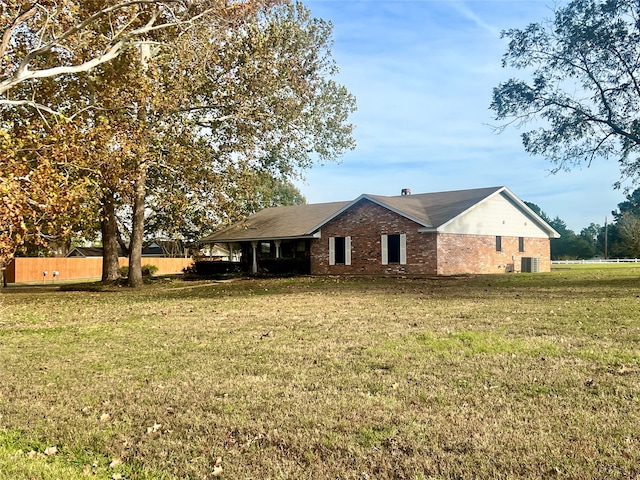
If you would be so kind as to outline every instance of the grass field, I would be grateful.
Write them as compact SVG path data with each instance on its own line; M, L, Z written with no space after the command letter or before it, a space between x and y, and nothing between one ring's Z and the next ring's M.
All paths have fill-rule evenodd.
M141 290L67 291L38 287L4 289L0 302L0 479L57 479L393 479L640 478L640 266L569 266L546 274L518 274L431 279L354 278L241 279L230 282L157 281Z

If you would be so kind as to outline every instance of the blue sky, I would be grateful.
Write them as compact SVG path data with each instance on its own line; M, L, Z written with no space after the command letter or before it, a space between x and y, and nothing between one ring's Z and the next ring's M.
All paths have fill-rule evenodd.
M501 58L506 49L506 40L500 39L500 31L509 28L519 28L552 16L553 0L303 0L314 15L334 24L332 53L340 68L339 80L357 97L358 110L353 116L357 148L343 156L341 162L317 166L306 172L304 181L295 183L310 203L351 200L362 194L399 195L403 187L418 193L505 185L523 200L535 203L552 218L558 216L577 233L591 223L604 224L604 219L626 196L611 186L620 178L616 161L597 161L590 167L550 175L551 164L544 159L528 155L521 145L519 129L511 128L497 135L491 126L496 124L489 109L493 87L513 76L524 74L501 68Z

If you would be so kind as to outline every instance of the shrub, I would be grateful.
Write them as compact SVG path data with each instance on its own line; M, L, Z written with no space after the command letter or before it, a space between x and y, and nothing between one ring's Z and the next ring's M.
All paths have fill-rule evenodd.
M308 274L310 271L309 259L291 258L281 258L279 259L264 259L260 261L260 267L265 273L275 275L299 275Z
M142 269L142 277L151 277L157 272L158 268L156 265L146 264L141 267ZM119 272L122 277L128 277L129 266L123 266L119 268Z
M155 265L149 264L147 264L142 266L142 275L146 277L151 277L158 271L158 267Z
M240 272L241 270L240 264L236 262L220 261L196 261L193 266L193 273L199 276L208 276L217 275Z

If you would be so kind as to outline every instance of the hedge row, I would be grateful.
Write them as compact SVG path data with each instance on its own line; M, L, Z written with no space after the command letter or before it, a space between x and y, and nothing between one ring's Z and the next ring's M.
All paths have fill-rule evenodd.
M219 275L238 272L242 271L241 264L237 262L221 261L196 261L193 268L196 274L200 276L206 276Z

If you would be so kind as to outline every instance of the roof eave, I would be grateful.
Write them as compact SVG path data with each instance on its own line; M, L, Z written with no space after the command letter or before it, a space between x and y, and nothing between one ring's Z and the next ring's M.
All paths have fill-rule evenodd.
M558 232L541 217L529 207L506 187L502 187L501 191L503 191L527 213L530 217L536 221L541 228L547 232L549 238L560 238L561 236Z

